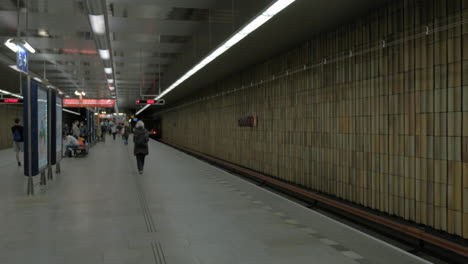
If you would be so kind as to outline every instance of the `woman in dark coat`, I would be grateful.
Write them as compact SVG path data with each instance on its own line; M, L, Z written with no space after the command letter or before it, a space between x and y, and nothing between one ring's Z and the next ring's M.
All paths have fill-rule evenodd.
M145 156L149 153L148 147L149 135L145 128L144 129L144 124L142 121L138 121L135 128L133 140L134 142L134 154L136 157L138 169L139 173L142 174L143 172Z

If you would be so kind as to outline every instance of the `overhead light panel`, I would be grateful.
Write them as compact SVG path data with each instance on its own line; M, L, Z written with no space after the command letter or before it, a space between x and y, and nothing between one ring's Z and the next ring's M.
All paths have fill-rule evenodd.
M33 78L33 79L41 83L43 82L40 78L36 77Z
M110 84L114 83L114 80L112 79L107 79L108 83Z
M249 23L245 26L216 49L171 85L166 89L158 96L153 99L158 100L174 89L190 77L221 55L248 35L260 27L277 14L294 2L296 0L277 0ZM146 109L151 105L147 105L140 110L135 114L137 115Z
M263 13L263 15L272 16L276 15L277 14L294 2L296 0L278 0Z
M18 69L17 65L9 65L10 68L16 71L22 72L22 71Z
M42 37L49 37L49 36L48 32L44 29L39 29L38 31L38 35Z
M8 47L11 50L16 53L18 50L18 44L20 44L27 50L31 53L35 53L36 51L28 42L24 40L20 40L11 38L6 41L5 41L4 45Z
M106 33L106 28L104 15L89 15L89 18L90 22L93 32L97 35L102 35Z
M108 49L99 49L98 52L99 50L99 54L101 58L101 59L105 60L109 60L110 58L110 53Z
M23 40L21 44L31 53L35 53L36 51L29 43L24 40Z
M108 74L112 74L113 70L112 72L112 68L104 68L105 73Z
M13 39L7 39L9 40L5 41L4 45L6 46L15 53L19 50L18 49L17 44L13 42Z
M110 90L112 91L115 90L115 87L110 86L109 89Z

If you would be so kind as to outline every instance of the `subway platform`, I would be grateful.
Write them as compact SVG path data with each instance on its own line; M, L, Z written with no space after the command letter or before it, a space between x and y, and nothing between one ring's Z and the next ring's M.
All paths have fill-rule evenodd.
M106 142L98 143L85 159L65 158L62 163L62 172L47 189L30 198L24 195L25 178L17 165L12 150L0 151L0 165L2 172L0 190L0 263L68 263L80 263L217 264L241 264L282 263L287 264L324 263L425 263L429 262L327 217L238 177L161 143L151 140L144 173L139 176L132 152L132 143L125 147L120 139L114 141L109 137Z

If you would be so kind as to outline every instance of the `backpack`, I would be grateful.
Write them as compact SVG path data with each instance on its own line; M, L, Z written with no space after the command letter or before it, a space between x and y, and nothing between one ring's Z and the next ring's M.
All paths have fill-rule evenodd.
M136 136L135 139L135 146L140 147L145 147L147 142L146 143L146 139L144 135L139 135L141 136Z
M21 135L18 128L17 128L14 130L13 139L15 142L20 142L22 139Z

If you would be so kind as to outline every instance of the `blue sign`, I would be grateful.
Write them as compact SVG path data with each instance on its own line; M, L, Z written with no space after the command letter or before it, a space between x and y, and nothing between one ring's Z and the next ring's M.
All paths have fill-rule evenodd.
M22 71L27 73L28 71L28 53L26 49L21 45L17 45L18 48L17 53L17 68Z
M136 122L138 121L138 118L134 118L133 121Z

